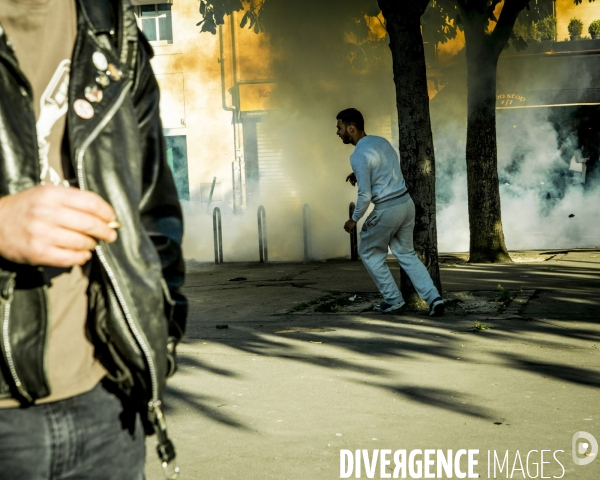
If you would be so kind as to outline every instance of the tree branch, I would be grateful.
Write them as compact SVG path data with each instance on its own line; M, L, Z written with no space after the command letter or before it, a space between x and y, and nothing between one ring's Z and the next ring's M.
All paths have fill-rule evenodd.
M529 4L530 0L505 0L505 2L499 17L495 28L490 37L491 45L495 56L498 58L504 49L513 31L514 26L520 12Z

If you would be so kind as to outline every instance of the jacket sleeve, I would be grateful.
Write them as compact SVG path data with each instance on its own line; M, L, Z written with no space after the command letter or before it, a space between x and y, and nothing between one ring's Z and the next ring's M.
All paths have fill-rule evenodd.
M364 216L368 209L372 198L371 183L371 173L368 159L364 156L355 152L351 157L351 166L356 177L358 185L358 196L355 209L351 219L356 222L357 222Z
M142 33L138 31L139 37L135 77L132 95L137 115L141 140L141 150L143 157L143 194L139 208L143 225L153 242L161 260L163 275L166 284L165 301L166 314L169 321L169 337L173 347L181 338L185 330L187 315L187 300L180 290L184 283L185 267L182 252L183 221L181 208L171 170L167 163L165 142L159 112L159 102L160 98L158 85L150 64L152 50Z

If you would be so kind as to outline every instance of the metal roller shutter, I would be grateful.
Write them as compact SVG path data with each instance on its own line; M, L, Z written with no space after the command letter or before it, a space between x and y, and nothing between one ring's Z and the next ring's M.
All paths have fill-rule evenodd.
M282 149L275 145L268 128L267 124L259 122L257 125L257 143L259 172L260 192L261 202L265 203L277 201L287 203L294 203L298 201L292 177L285 169L283 159L283 153Z

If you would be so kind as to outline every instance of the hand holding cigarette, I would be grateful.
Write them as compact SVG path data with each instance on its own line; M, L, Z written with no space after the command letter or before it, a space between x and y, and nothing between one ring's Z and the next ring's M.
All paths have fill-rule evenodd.
M17 263L61 267L71 267L75 265L82 265L88 261L99 241L114 242L118 236L116 231L121 225L117 220L113 208L97 194L76 189L47 185L35 187L13 195L8 195L0 198L0 256Z

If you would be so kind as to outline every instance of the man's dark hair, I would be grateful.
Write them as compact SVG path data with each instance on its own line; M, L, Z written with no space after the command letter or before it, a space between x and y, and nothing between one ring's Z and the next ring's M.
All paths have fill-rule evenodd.
M338 113L336 119L341 120L344 124L349 125L353 125L360 131L364 131L364 118L361 112L354 108L348 108Z

